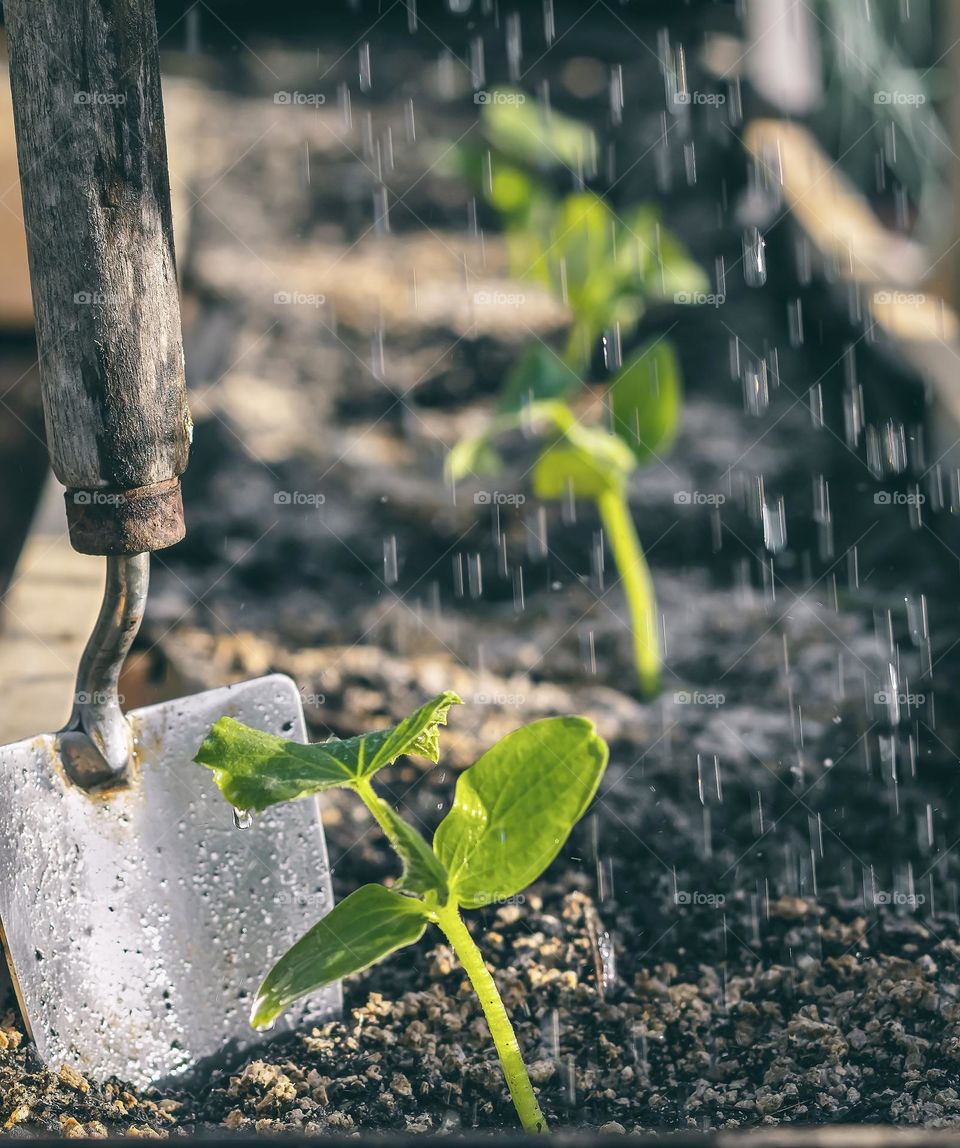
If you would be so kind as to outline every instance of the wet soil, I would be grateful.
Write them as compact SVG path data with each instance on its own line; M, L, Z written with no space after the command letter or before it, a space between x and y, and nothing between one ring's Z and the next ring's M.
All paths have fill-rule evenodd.
M949 472L922 455L922 392L868 332L850 324L824 280L798 281L790 220L767 224L769 278L762 289L745 284L741 260L749 174L727 106L705 105L668 117L656 61L659 27L630 14L626 33L603 5L547 53L538 10L523 21L528 91L547 80L555 105L595 121L612 147L611 197L620 207L651 196L711 273L724 260L724 304L651 311L636 339L668 331L683 360L687 395L682 434L669 459L638 474L631 497L663 612L668 668L663 696L649 703L635 696L625 609L614 569L603 569L594 514L534 503L522 448L495 489L524 499L491 506L482 482L451 492L441 479L444 452L488 413L502 373L530 337L550 338L566 321L557 304L529 289L522 307L486 307L477 294L509 283L492 221L447 168L443 151L477 122L469 77L429 28L401 35L389 20L371 34L372 91L357 92L353 42L269 43L205 62L197 207L183 260L191 315L188 357L197 438L186 488L190 536L158 558L141 652L156 674L199 687L283 669L301 685L312 736L348 735L396 720L443 687L464 696L444 734L441 765L405 761L383 777L385 792L429 830L441 819L457 772L506 731L545 714L587 713L611 744L611 762L600 797L544 879L514 904L472 914L472 925L499 979L547 1115L555 1124L620 1131L853 1122L952 1126L960 1120L957 719L948 687L957 664L956 563ZM153 1097L48 1074L34 1060L11 1010L0 1033L0 1123L13 1130L176 1135L206 1126L259 1131L456 1130L512 1127L514 1119L478 1010L448 949L431 937L348 983L344 1019L269 1046L196 1092ZM397 870L363 813L335 795L324 811L337 895ZM872 431L911 444L907 471L877 464L843 418L851 382L861 385ZM609 124L609 65L624 62L629 47L623 123ZM502 31L483 24L489 84L507 79ZM698 38L684 29L692 88L730 92L698 64ZM772 551L763 518L783 496L787 545ZM478 30L447 18L440 36L463 58ZM390 230L372 228L381 172L388 191ZM278 90L328 94L314 106L275 104ZM337 86L352 83L349 118ZM800 305L804 337L788 319Z

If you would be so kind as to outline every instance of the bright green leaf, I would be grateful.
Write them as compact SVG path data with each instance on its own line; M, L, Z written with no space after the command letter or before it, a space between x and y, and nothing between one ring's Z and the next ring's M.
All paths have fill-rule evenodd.
M680 368L673 348L666 340L661 339L640 349L620 370L610 386L610 392L614 429L621 439L628 444L637 458L642 461L667 450L675 438L679 424L682 401Z
M416 754L438 761L439 726L445 724L449 708L462 700L455 694L447 690L393 728L342 740L333 738L321 744L305 745L256 730L228 717L217 720L194 759L213 770L215 781L226 799L237 808L260 811L276 803L346 785L370 776L403 754Z
M562 399L578 391L584 385L581 377L551 348L539 342L535 342L526 349L507 377L497 408L498 413L519 412L534 402Z
M366 758L362 776L368 777L403 754L416 754L436 763L439 759L439 727L446 724L449 710L455 704L462 704L462 699L453 691L445 691L396 726L379 734L365 735L349 741L367 742L369 751L361 756Z
M567 431L565 435L543 451L535 467L533 475L533 488L537 498L557 500L572 496L576 498L597 497L610 491L619 491L623 489L629 474L637 464L631 449L619 438L599 428L587 427L578 424Z
M518 167L504 160L492 157L489 162L486 195L491 204L504 216L516 220L525 218L529 212L537 192L531 178Z
M568 195L559 206L554 224L550 257L562 271L562 282L571 307L575 311L597 309L614 293L615 283L610 273L615 229L614 217L603 199L590 191Z
M251 1016L251 1024L257 1028L268 1028L281 1012L299 999L347 976L363 970L396 950L419 940L426 927L423 903L374 884L361 887L337 905L290 948L273 967L259 988Z
M593 131L586 125L563 115L520 92L506 89L491 93L482 108L482 123L485 136L496 148L517 161L543 168L566 166L577 172L591 171L596 167L597 142Z
M539 877L552 861L593 798L607 762L608 750L591 721L581 717L560 717L541 720L521 728L501 739L458 779L453 807L438 827L433 847L448 873L452 895L463 907L474 908L513 896Z

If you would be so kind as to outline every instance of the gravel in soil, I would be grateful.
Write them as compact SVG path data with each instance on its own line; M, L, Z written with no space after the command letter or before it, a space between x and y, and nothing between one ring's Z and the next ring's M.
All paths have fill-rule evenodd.
M752 942L758 958L753 967L708 965L698 960L695 919L688 922L686 942L672 945L673 960L650 960L628 975L617 974L610 956L615 946L591 897L546 883L540 891L486 914L476 930L518 1029L546 1116L556 1124L630 1131L743 1127L788 1122L851 1122L953 1125L960 1109L957 1079L960 1039L957 969L960 944L919 925L890 921L871 929L864 917L799 898L784 897L770 905L770 915ZM513 1113L479 1008L449 949L440 943L422 954L400 958L349 983L345 1019L275 1042L234 1071L220 1073L197 1095L139 1096L118 1083L94 1086L72 1071L54 1075L39 1067L9 1016L0 1032L0 1113L5 1131L18 1127L80 1135L177 1136L199 1126L274 1133L292 1131L345 1133L375 1128L425 1133L511 1125ZM791 952L807 949L815 936L822 954L791 960Z

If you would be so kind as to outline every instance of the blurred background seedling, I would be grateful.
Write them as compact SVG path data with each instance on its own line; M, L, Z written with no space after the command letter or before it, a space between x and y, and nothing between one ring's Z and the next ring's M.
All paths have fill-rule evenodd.
M634 336L649 303L695 301L709 286L705 275L676 238L662 227L654 207L640 203L619 214L603 197L583 185L597 174L598 145L593 130L517 91L491 93L481 110L482 144L458 147L462 171L496 212L505 235L511 275L537 283L558 297L570 311L570 322L563 348L553 348L531 331L531 341L506 376L488 428L459 442L447 457L449 481L499 473L503 464L495 440L520 426L535 438L539 454L532 468L532 491L542 500L593 501L599 515L606 544L612 553L629 609L639 689L648 696L658 692L662 665L658 614L652 578L629 506L629 479L638 465L660 458L675 440L682 408L681 370L671 344L662 336L642 343L623 361L621 347ZM601 382L605 419L587 425L581 417ZM606 379L596 378L593 363L600 346ZM575 191L563 190L573 178Z

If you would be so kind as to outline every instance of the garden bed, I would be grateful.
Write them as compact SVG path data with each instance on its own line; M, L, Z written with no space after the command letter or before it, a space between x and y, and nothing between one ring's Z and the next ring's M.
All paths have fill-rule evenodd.
M654 58L657 29L635 21L637 69L624 68L626 123L614 133L619 202L664 199L666 219L709 270L722 257L729 268L722 307L668 307L647 316L644 334L669 330L682 358L687 394L682 435L668 459L638 474L631 499L666 621L666 689L655 703L636 699L624 604L611 573L596 568L594 516L526 503L489 508L441 479L445 450L480 422L528 330L549 338L564 322L554 302L531 291L522 309L477 304L477 291L509 283L496 235L472 232L470 195L440 160L446 144L468 131L477 111L456 65L426 33L389 42L389 22L373 39L374 88L345 115L335 89L354 69L352 40L299 50L267 44L212 67L190 241L182 255L190 312L188 356L197 432L186 488L189 538L158 557L141 651L151 675L197 687L283 669L300 684L313 739L387 726L445 687L464 697L443 734L440 766L406 761L384 775L391 796L432 829L450 801L455 774L506 731L542 716L573 712L593 717L612 752L600 798L542 882L517 903L471 914L513 1017L547 1116L556 1127L636 1131L737 1129L782 1123L953 1125L960 1122L960 931L957 919L957 715L933 688L957 669L953 539L926 510L919 527L862 463L862 447L844 443L841 392L852 368L865 388L868 422L915 425L918 397L845 322L822 284L797 285L787 220L767 235L770 278L762 291L743 283L737 202L748 172L735 130L705 106L662 142L663 89ZM446 946L403 952L347 983L344 1019L270 1044L191 1095L173 1088L148 1099L123 1086L50 1075L35 1062L11 1009L0 1032L0 1123L13 1130L174 1135L199 1130L456 1132L513 1128L515 1119L476 1004ZM543 58L526 82L549 80L555 105L603 123L608 64L624 61L611 16L598 17ZM372 825L334 793L323 812L337 896L397 870ZM393 130L390 231L368 234L376 186L371 167ZM759 482L768 502L784 496L788 547L776 556L764 549ZM900 668L897 689L921 696L894 729L882 700L891 661ZM275 90L318 90L331 95L319 108L275 104ZM807 338L790 342L786 313L800 298ZM764 362L770 402L744 408ZM414 99L417 141L401 143L408 98ZM315 305L275 304L275 293L325 297ZM810 386L822 394L826 427L811 417ZM443 37L468 36L450 17ZM526 52L539 56L532 22ZM522 608L514 572L524 568Z

